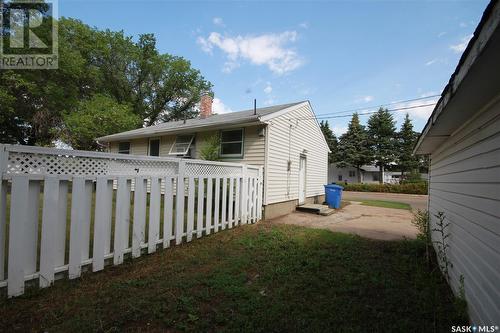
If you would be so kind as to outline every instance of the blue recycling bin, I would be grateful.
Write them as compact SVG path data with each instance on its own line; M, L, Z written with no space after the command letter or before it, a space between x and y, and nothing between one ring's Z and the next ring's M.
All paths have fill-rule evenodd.
M324 185L325 189L325 200L330 208L334 208L336 209L340 208L341 201L342 195L343 187L335 184L327 184L329 185Z

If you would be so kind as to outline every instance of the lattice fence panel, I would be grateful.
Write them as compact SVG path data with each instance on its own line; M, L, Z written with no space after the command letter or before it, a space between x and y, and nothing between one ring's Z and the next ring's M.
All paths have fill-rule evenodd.
M108 160L88 157L41 154L34 153L14 152L9 152L6 171L7 174L38 174L61 175L74 175L78 176L95 175L106 175L108 167Z
M118 160L110 160L108 166L108 175L127 175L136 174L143 175L166 176L175 176L178 172L178 163L174 161L165 161L143 160Z
M189 161L186 164L186 170L185 172L187 176L242 176L242 167L238 166L213 164L199 163Z

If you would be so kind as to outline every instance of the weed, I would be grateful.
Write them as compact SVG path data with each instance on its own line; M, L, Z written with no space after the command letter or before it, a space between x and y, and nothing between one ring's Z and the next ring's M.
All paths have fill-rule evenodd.
M445 222L446 218L444 212L438 212L435 216L437 219L436 226L438 227L432 229L433 232L437 232L440 238L436 241L433 241L437 248L437 255L440 268L447 282L450 282L450 277L449 270L453 265L448 256L447 249L451 246L447 243L447 239L450 235L447 230L451 223Z

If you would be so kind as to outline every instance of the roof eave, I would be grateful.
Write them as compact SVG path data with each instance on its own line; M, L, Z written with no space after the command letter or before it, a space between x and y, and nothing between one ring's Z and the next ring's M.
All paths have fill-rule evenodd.
M500 21L500 2L496 1L491 1L486 8L480 22L474 32L473 37L469 42L466 49L462 55L457 66L448 83L443 90L442 94L417 141L412 154L422 155L431 153L433 148L452 134L447 135L429 136L429 133L435 125L440 117L447 111L447 107L471 69L483 51L487 46L488 42L496 31ZM428 143L426 148L425 143Z
M101 142L112 142L153 137L168 135L173 135L203 131L220 129L232 126L239 125L245 126L258 125L264 123L257 118L252 118L250 119L241 120L230 122L225 122L201 125L198 125L181 128L161 129L155 131L144 133L133 134L119 133L97 138L96 141Z

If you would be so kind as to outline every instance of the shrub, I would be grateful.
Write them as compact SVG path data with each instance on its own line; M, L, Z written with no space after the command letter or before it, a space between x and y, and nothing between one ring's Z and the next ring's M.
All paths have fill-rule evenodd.
M344 191L376 192L398 193L411 194L427 194L428 190L428 186L427 182L420 182L416 183L390 184L384 184L350 183L346 184L342 183L337 184L344 187Z
M427 210L423 210L417 209L417 210L413 212L413 217L411 223L418 229L419 233L417 236L420 240L421 239L425 240L427 244L430 244L431 242L429 226L429 217L428 212Z
M216 134L214 134L206 139L205 143L202 147L200 153L201 159L207 160L210 161L216 161L220 160L219 154L220 140L220 136Z

